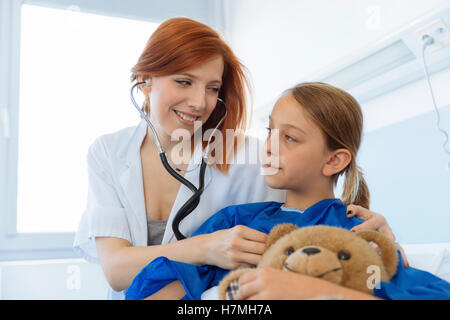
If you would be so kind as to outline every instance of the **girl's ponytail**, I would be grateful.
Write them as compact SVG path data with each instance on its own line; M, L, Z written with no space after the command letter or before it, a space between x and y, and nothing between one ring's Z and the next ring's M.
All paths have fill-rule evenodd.
M352 204L359 205L365 208L369 209L370 203L370 193L367 184L365 180L361 169L356 165L356 162L353 158L346 171L345 176L345 181L343 187L343 191L341 197L342 202L347 205Z

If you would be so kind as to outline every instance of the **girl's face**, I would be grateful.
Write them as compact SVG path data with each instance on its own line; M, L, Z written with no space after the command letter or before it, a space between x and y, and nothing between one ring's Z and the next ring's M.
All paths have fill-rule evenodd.
M142 87L144 94L149 94L150 107L151 113L151 119L154 125L160 133L164 133L170 136L174 130L182 128L188 130L192 136L194 132L194 121L201 121L202 124L206 122L215 108L222 83L222 76L224 69L223 57L217 56L212 59L192 69L168 76L152 77L150 87Z
M322 170L329 157L329 153L324 136L320 128L308 119L302 108L291 94L286 94L277 101L269 118L268 137L265 144L265 151L263 154L263 168L267 185L273 188L291 190L299 192L310 189L313 184L324 178Z

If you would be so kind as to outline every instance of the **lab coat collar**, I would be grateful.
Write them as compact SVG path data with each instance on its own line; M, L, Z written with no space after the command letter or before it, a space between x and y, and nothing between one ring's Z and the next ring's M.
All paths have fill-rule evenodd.
M140 149L147 132L147 126L143 118L126 143L124 143L123 148L118 152L119 158L122 164L122 169L119 173L119 178L126 197L134 213L134 217L137 221L139 232L132 232L132 236L133 245L142 246L147 246L147 224L143 183ZM184 203L191 197L192 193L186 186L181 185L169 216L166 230L164 236L163 243L171 242L175 240L171 225L175 215ZM199 182L198 175L200 170L199 165L201 161L202 153L202 144L197 144L187 170L188 172L183 176L198 188ZM212 180L211 168L208 164L205 174L205 190ZM181 231L189 226L190 222L183 220L180 225ZM199 214L193 211L192 215Z
M125 195L137 221L138 229L143 232L132 232L131 234L133 245L143 246L147 245L147 229L145 203L143 188L142 169L140 158L140 149L145 136L147 127L145 122L142 118L141 121L135 129L126 143L124 143L122 148L118 153L119 159L122 165L122 169L119 173L119 179Z
M123 162L124 165L128 167L130 166L140 158L136 156L139 151L141 147L147 131L147 127L145 122L142 118L139 124L138 124L127 142L123 144L121 149L119 149L118 154L119 159Z

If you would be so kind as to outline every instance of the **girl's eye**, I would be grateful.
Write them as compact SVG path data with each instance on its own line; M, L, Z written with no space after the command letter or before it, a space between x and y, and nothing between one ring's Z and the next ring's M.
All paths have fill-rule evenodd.
M211 90L215 93L218 93L220 90L220 88L213 87L209 89Z
M292 142L296 141L295 140L295 139L287 135L285 136L287 141Z
M268 135L270 136L271 132L271 128L267 127L266 130Z

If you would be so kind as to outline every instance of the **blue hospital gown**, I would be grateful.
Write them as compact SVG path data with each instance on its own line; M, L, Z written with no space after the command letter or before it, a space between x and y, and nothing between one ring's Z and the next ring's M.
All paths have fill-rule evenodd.
M231 228L237 225L244 225L268 234L275 225L282 223L291 223L301 227L316 225L328 225L350 229L364 221L356 217L347 218L346 214L347 208L339 199L325 199L308 208L303 212L298 209L284 207L283 203L275 202L264 202L230 206L219 211L202 224L193 235L207 234L223 229ZM186 294L182 299L189 300L199 300L204 291L218 284L229 271L212 265L199 266L170 260L165 257L158 257L141 270L135 278L126 293L126 300L142 299L155 293L173 281L178 280L183 284ZM405 269L400 259L397 273L389 283L381 281L379 289L374 288L374 295L386 299L450 299L450 284L443 280L427 272L410 267Z

